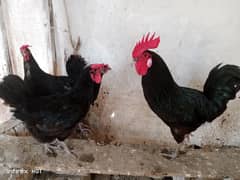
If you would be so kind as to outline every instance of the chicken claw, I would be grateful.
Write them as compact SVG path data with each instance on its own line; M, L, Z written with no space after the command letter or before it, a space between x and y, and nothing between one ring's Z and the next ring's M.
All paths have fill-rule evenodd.
M44 149L46 154L51 157L56 157L57 155L57 154L50 144L44 144Z
M173 160L176 159L178 157L179 157L180 154L185 154L186 152L187 145L185 141L187 140L184 140L183 142L178 145L176 149L172 152L163 152L161 153L163 157L167 157L165 158ZM187 137L186 139L188 140Z
M45 144L45 150L47 154L48 155L54 157L58 156L57 155L56 151L58 150L62 150L67 154L75 157L74 158L78 157L77 156L77 155L70 151L66 144L62 141L60 141L57 139L53 141L53 142Z
M78 124L79 131L80 130L84 137L85 135L87 137L90 133L91 135L92 131L90 127L88 125L81 122Z

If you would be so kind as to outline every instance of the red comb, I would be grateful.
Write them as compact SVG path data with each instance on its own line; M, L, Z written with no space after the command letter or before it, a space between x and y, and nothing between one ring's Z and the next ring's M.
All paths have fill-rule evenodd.
M91 64L91 68L95 69L99 68L104 67L104 64Z
M150 38L149 35L150 37L150 33L147 33L146 38L144 35L143 38L138 42L137 42L132 52L132 57L135 58L139 57L143 52L149 49L153 49L157 48L160 42L160 37L158 36L159 37L154 37L155 35L155 33L152 34Z
M30 47L30 45L23 45L20 47L20 51L24 50Z
M91 68L95 69L102 68L106 68L110 69L109 65L107 64L91 64Z

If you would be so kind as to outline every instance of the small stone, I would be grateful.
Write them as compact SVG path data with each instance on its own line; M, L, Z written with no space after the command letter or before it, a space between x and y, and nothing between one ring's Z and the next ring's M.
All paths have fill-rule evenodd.
M84 154L80 156L79 160L85 162L92 163L95 159L93 155L94 154L88 153L90 154Z

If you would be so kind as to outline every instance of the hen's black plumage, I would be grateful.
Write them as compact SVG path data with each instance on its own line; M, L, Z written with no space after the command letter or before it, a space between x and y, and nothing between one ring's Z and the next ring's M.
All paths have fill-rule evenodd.
M87 65L87 63L83 57L79 55L73 54L68 59L66 63L66 70L69 77L73 82L76 82L78 77L86 66L90 66L91 65ZM98 84L94 82L94 92L92 97L91 104L95 103L94 102L97 98L99 92L100 86L102 84Z
M236 94L240 89L240 67L233 65L225 65L220 68L220 64L213 68L210 73L204 86L204 90L203 92L193 89L178 86L174 80L167 66L161 57L152 51L147 51L152 59L152 65L148 70L147 74L142 77L142 85L145 97L150 107L170 128L175 139L179 144L183 141L185 136L195 130L205 122L211 122L225 111L227 106L228 101L235 98Z
M89 73L90 67L86 67L81 74L78 80L74 86L71 90L63 94L56 94L47 96L31 97L26 89L25 83L22 79L15 75L9 75L5 77L0 85L0 97L4 99L5 103L9 104L10 106L14 107L13 112L15 117L25 122L27 128L35 138L42 142L51 142L55 139L63 140L69 136L75 126L81 121L88 111L89 109L94 89L94 84L91 78Z
M69 78L73 80L75 83L77 80L77 79L83 70L84 68L87 64L87 63L83 57L79 55L75 54L71 54L73 55L70 55L66 63L66 70Z
M66 69L69 76L54 76L44 72L39 66L37 63L28 47L24 47L26 48L21 48L21 51L23 55L24 59L24 70L25 74L24 81L26 85L31 91L32 95L40 96L44 96L53 94L60 93L60 94L70 90L72 88L79 77L81 72L82 72L84 67L86 64L85 60L79 55L71 55L68 59L67 63L66 64Z
M21 50L23 54L24 60L25 58L24 65L25 76L24 78L25 86L27 86L29 90L31 96L45 96L60 93L64 93L72 89L72 88L77 81L79 77L83 71L85 67L89 66L85 60L81 55L75 54L70 55L66 63L66 69L68 76L54 76L44 72L39 66L33 56L29 48L22 48ZM91 104L93 104L97 97L99 92L100 86L102 84L95 83L94 81L94 92L92 95Z

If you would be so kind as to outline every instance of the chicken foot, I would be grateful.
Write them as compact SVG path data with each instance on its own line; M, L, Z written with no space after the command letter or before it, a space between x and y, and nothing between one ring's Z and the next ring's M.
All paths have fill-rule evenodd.
M65 153L69 155L74 156L75 159L76 157L76 155L72 152L71 152L67 146L63 141L58 141L60 140L56 139L52 142L51 143L47 143L44 145L46 153L51 156L56 157L57 155L56 151L60 149L64 151Z
M164 153L164 152L161 153L163 157L166 157L168 159L172 159L170 160L176 159L179 155L180 154L184 153L187 145L186 146L185 142L181 142L183 143L178 144L177 148L172 152L168 153Z
M192 134L188 134L186 135L185 136L184 141L179 144L178 145L176 149L175 148L174 152L170 153L163 153L162 151L162 156L163 156L169 159L175 159L181 154L185 154L186 152L187 147L190 142L190 136L192 136Z
M81 132L84 136L88 136L87 135L92 133L92 132L91 128L87 125L81 122L78 124L78 127Z

